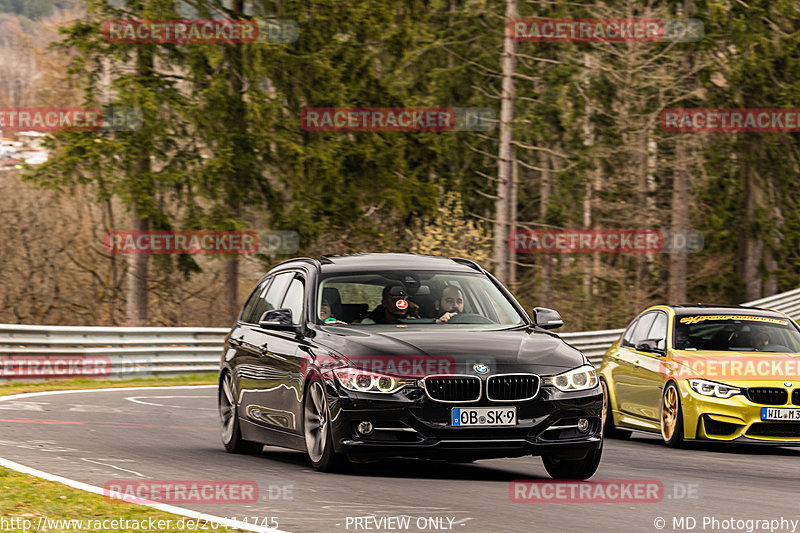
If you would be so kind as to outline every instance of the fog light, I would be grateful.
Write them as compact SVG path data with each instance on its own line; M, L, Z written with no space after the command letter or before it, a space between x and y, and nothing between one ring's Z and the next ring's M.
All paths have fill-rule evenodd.
M368 435L372 433L374 428L373 427L372 423L368 421L363 421L358 424L358 425L357 429L360 434L364 435Z
M577 427L580 432L584 433L588 431L590 425L588 420L584 418L582 418L578 420Z

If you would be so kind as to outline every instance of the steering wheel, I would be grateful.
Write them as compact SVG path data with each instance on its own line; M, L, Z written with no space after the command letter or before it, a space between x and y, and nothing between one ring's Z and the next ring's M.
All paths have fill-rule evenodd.
M460 313L451 317L446 323L449 324L494 324L495 322L488 318L478 314L472 313Z

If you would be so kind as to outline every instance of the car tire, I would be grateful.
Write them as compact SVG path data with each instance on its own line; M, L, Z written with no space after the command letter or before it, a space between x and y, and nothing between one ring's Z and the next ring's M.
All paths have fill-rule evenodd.
M236 391L232 376L229 372L225 372L220 380L218 390L218 404L221 427L221 437L224 447L229 453L246 454L259 454L263 449L263 444L242 439L238 414L238 407Z
M543 465L550 476L555 479L568 479L583 480L591 478L594 474L599 466L602 454L602 443L601 447L595 450L589 450L584 458L576 460L572 459L560 459L548 454L542 456Z
M348 461L344 455L336 453L334 449L329 410L324 385L321 379L312 379L306 393L304 401L303 418L304 436L307 454L314 469L321 472L333 472L341 470Z
M677 386L674 382L669 382L665 388L662 397L660 416L661 435L664 442L668 447L675 448L681 447L684 443L684 427L680 396Z
M603 436L606 438L620 439L622 440L630 438L632 432L627 430L619 429L614 426L610 396L605 380L601 379L600 381L604 399L602 419L603 423Z

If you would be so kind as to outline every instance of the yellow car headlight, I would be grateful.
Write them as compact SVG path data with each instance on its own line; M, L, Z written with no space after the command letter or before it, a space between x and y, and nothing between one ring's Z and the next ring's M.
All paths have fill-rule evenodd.
M692 390L702 395L712 397L726 399L741 392L739 388L701 379L689 379L688 382Z

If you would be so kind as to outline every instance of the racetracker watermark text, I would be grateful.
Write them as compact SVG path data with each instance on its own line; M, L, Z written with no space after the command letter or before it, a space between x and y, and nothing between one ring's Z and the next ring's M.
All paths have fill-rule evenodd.
M155 231L113 231L105 233L104 244L107 253L114 254L249 254L258 252L258 235L252 231L181 231L157 230Z
M173 20L111 20L103 22L103 35L106 40L113 43L208 43L212 44L227 43L288 43L296 41L299 33L297 21L290 19L246 20L227 20L223 19L203 20L177 19Z
M800 360L788 358L783 354L779 355L764 353L750 353L745 360L741 355L727 356L723 355L698 357L694 355L685 355L673 354L667 359L659 360L659 374L666 379L705 379L715 381L742 380L764 380L773 381L800 380Z
M703 249L703 234L698 231L665 231L646 229L589 229L585 230L561 229L546 229L544 230L515 230L510 233L509 246L516 253L664 253L697 252Z
M800 109L762 108L714 109L708 108L670 108L662 111L659 118L661 130L668 132L800 132Z
M15 379L34 378L38 379L78 377L99 378L105 378L111 376L112 366L110 358L105 356L65 356L8 355L0 357L0 379Z
M195 480L181 481L177 480L157 481L137 481L116 480L105 483L103 491L106 500L116 503L131 503L158 502L174 504L196 504L200 503L217 504L249 504L259 502L259 487L255 481L233 481Z
M366 355L332 356L320 355L312 362L303 361L301 372L305 375L315 372L325 375L334 370L349 370L386 375L394 377L420 379L431 374L442 375L451 375L457 373L456 360L450 356L418 356Z
M508 34L512 40L524 42L691 42L701 40L704 34L703 23L698 19L619 18L605 19L569 19L530 18L526 19L514 19L509 23Z
M496 115L492 109L486 108L413 107L399 108L379 108L305 108L301 114L301 127L307 131L352 131L409 132L440 131L487 131L493 128L496 122Z
M27 131L45 132L66 131L131 131L139 128L142 123L142 114L138 109L130 108L120 108L108 106L87 108L71 107L58 108L54 107L26 107L0 108L0 130L12 132Z
M658 480L602 480L586 482L555 480L557 481L519 480L512 482L509 486L509 497L512 502L589 503L609 503L660 502L664 496L664 487L662 482Z

